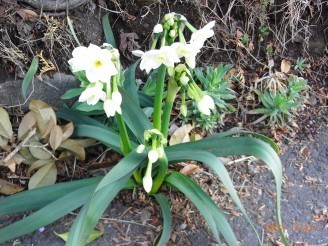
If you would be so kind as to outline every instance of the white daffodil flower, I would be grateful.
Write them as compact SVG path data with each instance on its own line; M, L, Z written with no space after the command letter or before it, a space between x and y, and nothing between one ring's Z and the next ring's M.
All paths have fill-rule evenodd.
M156 24L154 27L153 31L155 34L160 33L164 32L163 31L163 26L160 24Z
M88 65L88 61L89 60L85 59L86 55L88 52L88 48L83 46L81 46L75 48L72 53L73 58L71 58L68 62L71 68L73 73L80 71L85 70Z
M150 150L148 153L148 158L151 163L155 163L158 159L159 158L159 154L157 150Z
M102 84L93 83L96 85L92 85L86 88L81 94L79 98L79 102L87 102L88 105L94 105L100 100L105 100L106 96L106 94L102 89Z
M104 102L104 110L108 118L109 117L114 116L116 112L120 114L122 114L120 105L119 105L112 99L106 99Z
M201 29L193 33L191 37L190 44L192 44L200 48L203 47L205 41L209 38L213 36L214 34L213 28L215 24L215 21L211 21Z
M178 54L179 58L184 57L187 64L190 68L195 68L196 62L196 55L200 52L200 48L199 46L194 44L195 43L189 44L185 44L178 42L174 43L171 46L175 48Z
M201 100L197 102L197 107L200 112L206 115L210 115L211 113L211 108L212 110L216 107L215 106L213 99L208 95L204 95L201 99Z
M141 55L141 58L140 69L144 70L148 73L153 69L154 69L158 68L162 63L168 67L173 67L175 62L176 63L180 61L176 49L171 46L164 46L159 49L147 51L148 52L143 52L138 50L133 52L134 55L139 56Z
M120 92L116 91L115 90L112 94L112 100L117 104L115 105L119 105L120 106L122 102L122 96Z
M118 72L112 60L112 53L106 49L102 49L96 45L90 44L88 48L84 47L78 47L74 49L72 54L73 58L68 61L74 73L75 72L85 70L87 79L91 82L110 82L111 76L116 75Z

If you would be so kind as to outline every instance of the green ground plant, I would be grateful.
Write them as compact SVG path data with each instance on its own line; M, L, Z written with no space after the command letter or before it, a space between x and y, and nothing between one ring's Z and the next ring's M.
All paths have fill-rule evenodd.
M261 240L242 204L224 165L217 157L232 155L251 155L260 159L270 167L274 175L276 184L276 205L277 223L283 241L287 245L288 243L282 231L282 223L280 215L280 205L282 178L282 167L278 154L277 146L265 136L247 131L236 131L222 132L197 141L167 146L169 124L173 105L178 97L185 99L186 95L194 101L198 110L205 115L210 115L215 108L214 100L197 82L193 76L197 55L207 39L214 35L214 21L198 30L191 25L184 16L174 13L165 14L162 22L154 27L154 40L149 51L135 51L134 54L142 58L133 64L123 73L120 65L119 56L107 16L103 20L104 29L108 44L101 47L93 45L86 47L77 47L73 52L73 57L69 62L72 70L81 81L81 88L75 88L65 94L65 98L79 97L79 102L98 107L97 110L103 110L108 118L113 117L118 127L116 132L110 125L106 125L73 109L62 108L57 112L58 117L74 123L76 136L94 138L125 157L103 177L86 179L44 187L16 194L0 200L0 215L30 210L37 211L19 221L15 222L0 230L0 242L4 242L30 232L59 219L77 208L81 208L68 234L66 245L85 245L104 211L116 196L120 190L143 186L144 190L157 201L161 208L163 220L163 228L160 235L154 244L165 245L170 237L172 222L169 201L161 189L162 186L181 192L194 204L205 219L215 239L220 245L223 239L227 245L238 245L238 241L224 213L196 182L187 176L170 168L174 163L191 160L202 162L217 174L234 202L251 226L260 244ZM139 93L135 81L135 71L140 61L140 68L148 73L157 70L154 99L143 93ZM153 113L148 117L142 108L152 103ZM210 85L218 82L212 78L219 75L217 71L211 70ZM190 41L186 42L184 34L188 30L192 33ZM86 82L78 73L86 77ZM228 87L224 85L224 92ZM213 91L218 88L213 86Z
M300 105L304 97L303 93L306 91L306 87L307 81L304 79L296 76L292 76L287 79L287 87L285 88L281 87L275 92L267 90L261 91L256 89L255 92L258 96L261 103L264 106L250 111L249 114L262 114L267 117L269 117L269 124L273 125L276 124L280 125L282 127L286 126L286 120L290 117L294 117L296 108Z

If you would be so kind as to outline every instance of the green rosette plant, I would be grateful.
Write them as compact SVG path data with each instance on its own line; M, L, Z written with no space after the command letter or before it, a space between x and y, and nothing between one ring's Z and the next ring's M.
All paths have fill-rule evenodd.
M65 108L60 109L56 116L74 123L76 136L92 137L124 156L104 177L86 179L67 183L63 183L19 193L0 200L0 215L35 209L34 213L0 230L0 242L4 242L35 230L56 220L77 208L81 208L68 234L66 245L85 245L102 214L121 189L143 186L144 190L160 204L163 220L163 230L154 244L165 245L170 237L172 222L169 201L161 191L161 187L165 186L181 192L189 198L205 219L217 242L221 244L221 236L228 245L238 245L237 239L223 212L195 181L181 173L171 170L170 165L183 161L194 160L204 163L218 175L233 200L253 229L260 243L260 239L236 192L225 166L217 157L232 155L249 155L257 157L267 164L274 174L276 185L276 204L277 222L284 244L288 244L282 231L282 222L280 216L280 203L282 179L282 166L277 153L278 149L272 141L264 136L246 131L222 132L197 141L167 146L169 122L173 105L178 95L183 99L188 97L196 102L198 110L205 115L210 115L215 106L213 99L197 85L192 76L196 61L196 57L206 40L214 35L214 21L198 30L191 25L184 16L174 13L165 14L162 21L154 27L154 38L150 51L133 51L140 59L123 73L120 67L119 57L108 21L108 15L103 18L105 34L110 45L105 45L101 48L93 45L76 48L73 52L73 57L69 62L72 70L82 82L81 87L70 90L64 97L67 98L79 96L79 101L88 105L99 105L96 110L103 110L109 118L114 116L118 131L113 128L85 115L76 110ZM140 68L148 73L157 70L155 96L151 98L137 91L134 72L140 61ZM148 117L142 108L153 102L153 113ZM186 42L184 34L185 29L192 32L190 41ZM167 92L163 99L165 87Z

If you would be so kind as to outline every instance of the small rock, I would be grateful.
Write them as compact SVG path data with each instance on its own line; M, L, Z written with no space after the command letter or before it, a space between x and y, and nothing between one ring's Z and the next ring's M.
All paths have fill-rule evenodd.
M187 224L184 223L180 225L180 228L181 230L185 230L187 228Z

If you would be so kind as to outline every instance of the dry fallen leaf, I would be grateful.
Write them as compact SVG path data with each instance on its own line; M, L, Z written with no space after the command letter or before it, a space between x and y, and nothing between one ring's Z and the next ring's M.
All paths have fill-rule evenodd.
M281 72L282 72L287 74L290 70L291 67L290 62L285 59L283 59L281 63Z
M8 182L4 180L0 179L0 193L7 195L10 195L21 191L25 189L24 188L12 183Z
M38 14L35 12L31 10L27 9L20 9L15 12L25 21L33 22L37 22L37 20Z
M190 131L194 128L191 124L185 124L187 125L182 125L181 127L177 129L171 137L169 142L170 146L177 144L186 142L190 142L190 138L189 135Z
M189 175L196 171L198 168L198 166L193 164L189 164L187 165L180 170L180 174L181 173L185 175Z

